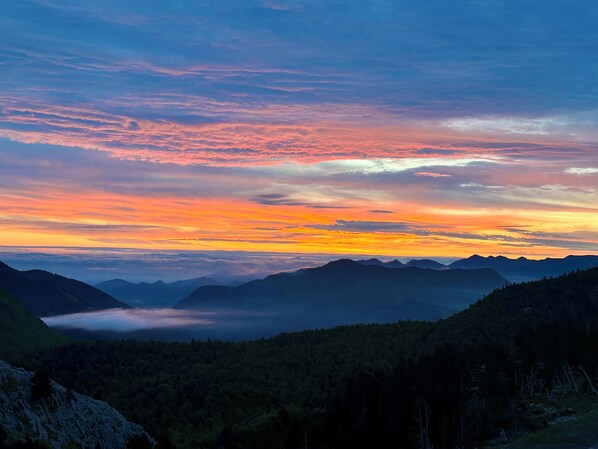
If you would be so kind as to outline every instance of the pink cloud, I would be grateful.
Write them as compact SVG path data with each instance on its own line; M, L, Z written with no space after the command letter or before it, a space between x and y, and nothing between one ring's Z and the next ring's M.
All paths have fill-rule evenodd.
M446 177L451 177L451 175L449 174L440 173L432 172L418 172L417 171L416 176L425 177L437 178Z
M116 158L178 164L200 164L217 166L236 165L272 165L287 161L310 163L340 159L431 157L438 155L450 158L466 157L471 155L500 156L515 158L530 156L537 158L582 155L594 150L593 146L575 145L566 147L549 141L531 142L515 142L472 138L435 127L433 123L400 122L396 117L365 106L335 105L308 106L267 104L259 107L207 100L200 97L160 96L150 99L128 99L142 108L147 101L147 110L186 110L195 102L198 116L203 111L210 120L190 123L172 118L148 118L141 114L109 113L87 105L69 106L33 101L23 102L19 98L0 97L0 116L5 125L0 129L0 136L26 143L43 143L104 151ZM114 101L112 109L126 109L127 100Z

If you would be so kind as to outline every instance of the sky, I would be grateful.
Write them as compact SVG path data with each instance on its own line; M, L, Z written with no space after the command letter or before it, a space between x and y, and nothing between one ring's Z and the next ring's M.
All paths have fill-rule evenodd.
M150 1L21 0L0 2L0 247L110 248L162 251L227 251L272 253L405 255L425 257L464 257L474 253L537 257L598 253L598 3L591 1L483 1L328 0Z

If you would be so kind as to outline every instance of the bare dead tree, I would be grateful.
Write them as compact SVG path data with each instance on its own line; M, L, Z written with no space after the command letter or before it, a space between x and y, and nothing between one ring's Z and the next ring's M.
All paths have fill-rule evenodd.
M414 419L416 428L417 436L417 440L416 444L419 449L433 449L433 445L431 443L429 439L429 426L431 411L428 406L426 399L420 401L417 408L417 415Z
M579 365L578 365L580 369L584 375L586 379L588 384L588 388L592 393L596 395L598 393L597 392L589 376L581 364Z
M576 376L574 375L572 370L568 363L567 364L563 366L563 369L567 383L568 388L572 391L577 392L579 392L579 385Z

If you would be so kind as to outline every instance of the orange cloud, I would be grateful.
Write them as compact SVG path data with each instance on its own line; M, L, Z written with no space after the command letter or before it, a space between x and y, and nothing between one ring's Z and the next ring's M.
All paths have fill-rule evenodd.
M539 255L572 253L571 247L565 245L561 248L542 239L540 231L547 233L545 221L532 212L508 210L461 208L457 210L427 207L407 201L382 206L398 206L402 212L386 215L383 222L378 221L380 216L368 210L369 202L353 202L351 212L343 212L336 209L314 209L307 206L269 206L233 199L188 199L177 197L148 198L129 195L119 195L91 190L73 192L47 190L35 197L25 192L0 195L0 206L4 212L1 220L0 245L12 246L23 241L29 245L80 246L120 246L136 248L257 250L262 251L349 253L392 255L402 254L447 256L468 254L472 252ZM576 224L595 217L595 213L554 212L553 223L560 223L560 229L576 229ZM586 245L598 243L598 227L590 226L588 236L563 236L560 241L585 241ZM515 222L524 227L528 234L508 228ZM346 221L339 227L339 215L344 215ZM359 216L357 224L350 222Z
M97 154L86 150L101 150L103 156L88 160L21 159L13 152L0 153L0 161L27 173L20 177L9 172L12 182L0 187L0 245L114 246L139 248L212 249L436 256L501 253L545 256L584 252L598 247L595 173L569 169L592 157L592 148L581 144L565 147L547 137L528 136L528 141L510 142L496 138L468 135L428 123L402 122L366 107L320 106L310 115L303 106L269 105L253 117L249 107L214 102L206 106L212 116L226 109L236 120L195 123L104 112L88 106L61 106L2 97L0 103L4 123L0 136L34 145L40 143L77 148L72 153ZM127 166L113 179L109 173L117 166L107 165L97 170L85 164L106 161ZM189 98L156 98L160 110L169 102L187 108ZM217 167L201 173L191 171L196 165ZM351 114L361 116L372 115L361 121ZM288 123L281 123L276 117L284 116Z

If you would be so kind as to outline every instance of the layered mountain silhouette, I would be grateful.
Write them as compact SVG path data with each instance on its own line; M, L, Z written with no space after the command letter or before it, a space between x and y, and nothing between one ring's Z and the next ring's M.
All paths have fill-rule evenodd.
M219 281L213 278L207 277L202 277L168 283L161 281L150 283L144 282L134 283L121 279L116 279L103 282L95 285L96 288L132 306L139 307L169 307L186 296L199 287L207 285L220 285Z
M596 385L598 336L598 268L556 278L511 285L495 291L462 312L437 323L398 323L387 325L352 326L290 334L238 344L214 341L184 345L143 344L138 342L101 342L93 346L72 345L46 358L51 368L85 392L98 392L99 398L109 397L117 407L143 417L141 424L157 424L174 436L177 447L196 447L196 440L216 441L212 429L197 424L205 416L213 416L217 426L232 428L228 441L232 447L261 447L276 431L298 429L295 447L303 447L305 435L311 435L310 447L416 447L408 437L414 428L414 413L425 400L430 405L429 422L434 447L441 447L449 434L456 442L465 431L464 447L499 447L484 443L506 434L512 439L523 433L524 440L508 447L593 447L596 441ZM362 272L343 261L312 270L308 276L347 278L340 275L349 266L354 277ZM217 413L225 407L222 398L235 398L235 414ZM534 383L536 390L528 391L528 378L537 371L548 383ZM304 403L291 414L274 412L272 407L289 410L289 404ZM234 425L259 420L265 424L250 429ZM283 275L305 279L307 270ZM464 419L446 420L457 409ZM228 447L220 439L209 447ZM384 434L385 445L369 443L377 440ZM106 360L119 360L118 369ZM373 266L372 272L389 269ZM371 425L363 426L364 415ZM245 398L239 391L250 392Z
M478 255L474 255L466 259L459 260L450 264L449 268L473 269L486 268L492 269L511 281L523 281L539 279L546 277L555 277L572 271L598 267L598 256L589 255L583 256L575 256L571 255L564 258L548 258L541 260L531 260L524 257L520 257L516 259L512 259L502 256L496 256L483 257Z
M414 259L407 261L409 262L404 263L396 259L386 262L381 261L380 259L374 258L359 260L357 262L362 265L372 265L381 266L389 268L415 267L419 268L436 269L444 269L448 267L434 260L428 259Z
M367 265L343 258L320 267L276 274L235 287L217 286L200 287L174 306L183 309L205 308L228 309L265 310L295 317L311 317L321 326L355 322L385 322L406 319L437 320L465 307L489 292L506 284L506 279L490 269L470 270L436 270L413 267L393 268L372 264Z
M129 308L129 306L115 299L109 295L85 283L40 270L20 271L12 268L0 261L0 288L17 300L32 314L39 317L113 308Z
M571 255L564 258L548 258L541 260L534 260L523 257L513 259L502 256L494 256L484 257L476 254L468 258L458 260L448 265L443 264L431 259L413 259L404 263L396 259L386 262L376 258L358 260L357 262L363 265L374 265L392 268L407 267L415 267L442 270L447 269L478 269L485 268L492 269L512 282L535 280L545 277L555 277L572 271L598 267L598 256L589 255L581 256L575 256Z
M438 270L447 268L446 265L440 263L434 260L428 259L414 259L407 262L406 266L410 267L414 267L432 269Z
M380 259L374 258L369 258L371 259L359 260L356 262L362 265L370 265L383 266L389 268L398 268L406 266L407 265L403 263L396 259L386 262L381 261Z

